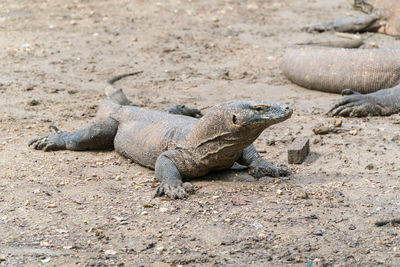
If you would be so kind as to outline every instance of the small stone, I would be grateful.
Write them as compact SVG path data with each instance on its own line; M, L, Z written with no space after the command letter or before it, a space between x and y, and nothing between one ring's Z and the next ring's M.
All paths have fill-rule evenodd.
M334 121L334 126L337 127L341 127L343 122L343 121L339 119Z
M161 246L159 246L155 249L159 252L161 252L165 251L165 247Z
M365 168L365 169L370 170L374 169L375 167L376 166L372 163L368 164Z
M351 230L355 230L356 228L356 226L352 224L351 223L348 229Z
M46 241L41 241L40 244L40 246L45 247L50 247L50 243Z
M350 133L350 134L354 136L357 135L358 132L356 130L352 130L348 132Z
M36 106L40 104L41 103L37 100L34 99L28 102L29 107L30 106Z
M143 215L148 215L148 212L146 211L144 211L140 214Z
M329 126L317 125L317 126L313 128L313 132L317 135L322 135L330 133L331 130Z
M54 203L50 203L49 205L48 203L48 208L55 208L58 206Z
M4 255L0 255L0 262L6 261L6 257Z
M119 175L118 174L115 178L116 181L120 181L121 180L121 176Z
M279 188L276 192L277 195L282 195L283 193L284 192L280 189Z
M32 91L34 89L35 85L30 85L26 87L25 90L26 91Z
M292 144L288 150L288 163L291 164L301 164L305 159L309 153L310 151L309 142L309 138L305 137L297 137Z
M109 255L107 256L112 255L116 255L117 252L114 250L106 250L105 253L105 255Z
M322 236L323 234L324 233L320 230L315 230L311 233L314 235L318 236Z

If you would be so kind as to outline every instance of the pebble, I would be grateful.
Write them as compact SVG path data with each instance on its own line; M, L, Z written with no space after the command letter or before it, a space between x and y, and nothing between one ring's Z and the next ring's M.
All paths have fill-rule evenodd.
M36 106L40 104L41 103L37 100L34 99L28 102L29 107L30 106Z
M341 127L343 123L343 121L339 119L334 121L334 126L337 127Z
M348 229L351 230L355 230L356 228L356 226L352 224L351 223Z
M370 170L374 169L375 167L376 166L372 163L368 164L365 168L365 169Z
M114 250L106 250L105 253L105 255L116 255L117 252Z
M323 234L324 233L320 230L315 230L311 233L314 235L318 236L322 236Z
M311 130L317 135L321 135L328 134L330 131L330 127L328 126L318 125Z
M140 214L143 215L148 215L148 212L146 211L144 211Z
M164 246L158 246L156 249L157 251L162 252L166 250Z

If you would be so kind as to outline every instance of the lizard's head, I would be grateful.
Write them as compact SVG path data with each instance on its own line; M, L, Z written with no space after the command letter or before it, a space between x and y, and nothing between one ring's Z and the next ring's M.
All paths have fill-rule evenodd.
M219 104L209 109L203 117L199 121L187 139L196 140L193 142L206 143L212 143L212 141L218 140L219 144L230 144L231 149L242 149L250 144L260 135L263 130L272 125L283 121L289 118L293 112L288 106L283 104L269 103L261 101L232 101Z
M264 129L271 125L281 122L291 117L293 111L287 105L283 104L271 103L260 101L231 101L229 102L222 103L209 110L206 115L208 118L207 114L212 117L217 117L221 124L233 130L241 128L251 129L249 128L258 129Z
M231 117L232 124L237 126L241 126L247 128L265 128L269 126L283 121L287 119L292 115L293 111L285 104L269 103L261 101L234 101L226 103Z

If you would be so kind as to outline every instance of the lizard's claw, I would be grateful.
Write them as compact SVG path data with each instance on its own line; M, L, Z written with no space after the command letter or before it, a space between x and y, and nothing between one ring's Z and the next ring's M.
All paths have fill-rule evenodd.
M47 135L34 138L28 143L28 146L32 146L35 150L51 151L65 149L65 142L61 136L60 134L51 134Z
M277 177L288 176L292 174L291 170L286 166L282 164L277 166L274 165L263 160L261 161L256 161L253 165L253 162L249 167L249 174L256 178L259 178L267 176L272 177Z
M379 96L375 95L366 95L350 92L354 94L352 94L340 100L332 106L332 107L327 113L327 115L335 116L352 117L364 117L369 115L372 116L382 116L392 114L392 112L390 112L390 108L388 109L381 105L379 100Z
M184 187L183 186L182 181L178 180L168 180L161 182L161 184L157 187L156 191L155 196L156 197L164 195L172 199L182 199L187 197L188 195Z
M184 105L173 105L164 109L164 111L170 113L170 114L174 114L188 116L192 117L199 118L203 116L200 110L193 108L188 107Z

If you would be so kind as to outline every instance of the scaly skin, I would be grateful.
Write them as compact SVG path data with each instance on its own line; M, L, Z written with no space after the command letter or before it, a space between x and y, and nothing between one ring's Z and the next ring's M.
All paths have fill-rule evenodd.
M173 199L186 197L188 186L183 184L182 179L202 176L212 171L227 169L237 162L249 167L249 172L255 177L270 176L275 177L291 175L291 171L285 166L276 166L263 160L252 144L262 131L271 125L284 121L291 116L292 111L288 106L260 101L233 101L219 104L213 107L200 119L179 115L175 115L160 111L147 110L132 106L124 105L127 99L121 90L108 93L108 96L99 112L98 122L70 133L61 132L35 138L30 143L35 149L52 150L83 150L115 148L118 153L144 166L155 169L156 179L161 183L156 192L156 196L165 195Z

